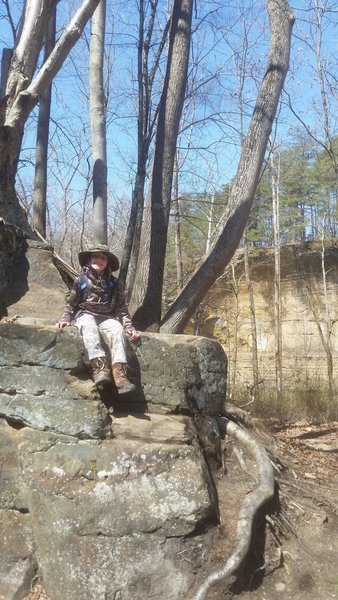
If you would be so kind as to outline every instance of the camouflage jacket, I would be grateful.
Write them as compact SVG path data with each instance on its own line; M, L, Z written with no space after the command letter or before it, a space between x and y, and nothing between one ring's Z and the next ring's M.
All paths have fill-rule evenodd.
M110 273L105 273L99 277L88 267L84 267L81 274L75 278L66 303L63 314L60 320L65 322L70 323L82 314L90 314L97 316L117 319L126 328L130 328L132 324L127 305L125 299L124 290L121 282Z

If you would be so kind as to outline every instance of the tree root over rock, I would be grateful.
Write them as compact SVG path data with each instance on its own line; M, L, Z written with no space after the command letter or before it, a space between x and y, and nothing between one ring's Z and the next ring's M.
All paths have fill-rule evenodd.
M236 572L247 555L250 545L254 518L259 509L269 500L274 496L274 471L270 460L266 451L250 433L232 421L222 417L217 420L221 430L246 449L256 462L259 476L259 485L249 494L245 498L241 506L239 513L235 538L235 549L231 556L227 559L224 565L220 570L212 572L199 587L192 597L192 600L204 600L208 591L211 587L218 582L226 580Z

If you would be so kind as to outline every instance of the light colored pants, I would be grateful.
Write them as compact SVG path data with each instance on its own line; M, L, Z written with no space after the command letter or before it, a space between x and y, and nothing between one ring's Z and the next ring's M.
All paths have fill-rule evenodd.
M88 314L82 314L76 319L75 324L78 328L83 338L86 349L90 360L95 358L102 357L106 355L104 348L102 344L101 334L105 335L111 355L111 363L127 363L126 352L126 339L122 325L115 319L95 316Z

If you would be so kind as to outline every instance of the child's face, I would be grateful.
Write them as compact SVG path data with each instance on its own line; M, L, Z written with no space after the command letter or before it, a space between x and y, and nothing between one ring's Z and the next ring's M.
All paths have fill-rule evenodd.
M108 260L108 258L106 254L100 253L92 253L90 259L90 265L98 274L102 273L107 266Z

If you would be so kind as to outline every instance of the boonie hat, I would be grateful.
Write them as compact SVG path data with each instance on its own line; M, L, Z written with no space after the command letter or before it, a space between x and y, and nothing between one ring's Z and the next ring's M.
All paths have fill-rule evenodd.
M99 253L106 254L108 258L108 264L112 272L113 271L117 271L119 268L119 261L117 257L109 250L108 246L101 244L97 244L91 247L84 251L79 252L78 259L81 266L83 267L89 263L91 254L95 253Z

